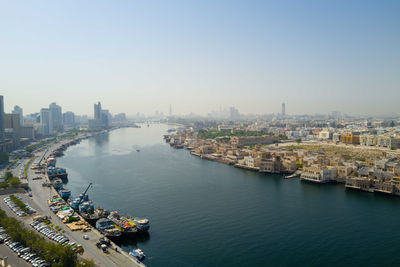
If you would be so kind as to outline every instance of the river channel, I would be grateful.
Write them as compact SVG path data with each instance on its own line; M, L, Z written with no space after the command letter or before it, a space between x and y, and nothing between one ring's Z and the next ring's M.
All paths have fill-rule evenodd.
M163 136L170 126L162 124L154 124L140 128L123 128L89 139L67 149L64 156L58 159L57 166L66 168L69 174L69 180L65 187L71 190L74 196L81 193L91 181L94 185L88 192L95 205L111 210L118 210L121 214L149 218L151 225L149 235L122 243L122 248L128 251L139 246L148 257L144 262L147 266L289 266L293 265L310 266L345 266L400 265L400 198L347 190L341 185L321 185L302 182L297 179L284 180L282 176L262 174L244 170L192 156L187 150L175 150L163 141Z

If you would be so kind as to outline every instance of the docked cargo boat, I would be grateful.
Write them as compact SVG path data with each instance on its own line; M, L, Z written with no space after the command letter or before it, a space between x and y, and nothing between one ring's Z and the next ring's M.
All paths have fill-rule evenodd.
M136 224L130 219L126 217L120 216L117 211L112 211L108 217L107 218L113 222L117 227L117 228L121 230L123 236L126 237L131 237L135 236L138 232L138 230Z
M130 216L130 220L131 220L135 223L137 228L139 232L147 232L149 230L150 226L149 220L145 218L131 217Z
M92 225L95 225L96 221L102 218L106 218L108 217L110 213L105 209L99 208L97 208L92 211L82 212L80 211L79 213L86 221Z
M95 226L97 220L101 219L102 218L107 218L110 213L106 209L98 208L94 208L94 205L93 205L91 200L89 200L88 194L79 194L78 197L74 198L71 202L71 207L75 209L87 222L94 226Z
M114 224L110 219L106 218L100 218L96 223L96 229L98 230L109 239L117 239L121 237L121 232Z
M61 197L65 200L67 200L71 195L71 191L67 189L61 189L60 191L59 189L59 193Z
M50 180L57 177L58 178L62 178L60 179L66 180L68 178L68 174L64 168L55 167L51 166L50 165L47 169L47 174Z
M58 178L54 179L52 183L53 183L53 187L57 190L61 189L63 185L62 180Z
M56 162L56 158L54 157L51 157L47 158L47 159L46 163L48 167L55 167Z

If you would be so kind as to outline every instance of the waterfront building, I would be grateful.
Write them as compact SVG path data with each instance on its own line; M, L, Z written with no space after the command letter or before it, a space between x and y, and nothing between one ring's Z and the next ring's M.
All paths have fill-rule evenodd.
M301 180L305 180L320 183L324 183L332 181L335 181L337 174L336 168L323 168L319 166L311 166L309 167L304 167L300 177Z
M346 177L347 177L353 173L356 169L356 167L346 166L338 166L336 167L337 173L336 181L341 183L345 183L346 181Z
M254 158L251 156L245 156L243 159L238 162L240 165L245 166L251 168L258 168L260 167L261 159L259 158Z
M285 172L291 173L295 172L298 168L297 162L297 158L294 156L290 157L284 157L282 160L282 165Z
M49 111L50 115L49 120L50 120L50 124L52 127L50 130L50 134L53 134L53 131L62 132L63 130L63 123L62 110L61 106L60 106L55 103L51 103L49 106Z
M23 110L22 108L17 105L15 106L14 107L14 108L12 112L12 114L18 114L19 116L20 125L22 126L24 125Z
M202 154L211 154L215 152L215 150L214 146L206 144L199 147L199 153ZM175 139L173 142L176 144L182 144L182 140L178 139Z
M281 158L278 156L272 156L274 157L262 159L260 163L260 172L273 173L281 173L283 170L283 164Z
M377 192L391 194L400 195L400 177L395 177L392 173L386 172L379 170L372 170L367 168L367 174L359 169L359 177L352 177L350 176L346 178L346 187L360 190L370 192Z
M345 187L364 191L373 192L372 186L373 184L373 180L367 177L352 177L350 176L346 178Z

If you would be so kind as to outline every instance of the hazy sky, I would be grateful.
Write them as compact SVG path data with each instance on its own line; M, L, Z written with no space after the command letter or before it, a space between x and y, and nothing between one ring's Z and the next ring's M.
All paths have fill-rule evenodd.
M327 113L333 110L362 114L400 112L400 1L328 1L232 1L213 0L151 1L10 1L0 0L0 94L5 96L6 112L16 104L24 108L24 114L34 112L54 101L61 105L64 111L71 110L79 114L93 114L93 104L98 100L113 113L125 112L132 115L137 112L152 113L156 110L167 113L171 102L174 113L194 113L205 114L220 107L236 106L241 113L266 113L279 112L281 103L286 101L287 113Z

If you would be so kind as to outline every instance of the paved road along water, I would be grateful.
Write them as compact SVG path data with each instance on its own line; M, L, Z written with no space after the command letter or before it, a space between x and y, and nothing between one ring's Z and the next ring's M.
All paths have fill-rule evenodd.
M320 185L301 182L297 179L285 180L280 176L261 174L194 157L186 150L175 150L163 142L162 135L167 133L168 125L153 125L139 129L129 128L116 130L104 135L84 141L68 149L63 157L58 160L58 165L67 168L69 176L68 188L76 195L84 190L90 181L95 185L89 192L90 198L98 205L111 210L118 209L120 213L150 218L151 223L150 236L121 244L125 250L139 247L149 256L144 262L149 266L286 266L290 265L331 266L400 265L400 230L400 199L386 196L346 190L342 185Z

